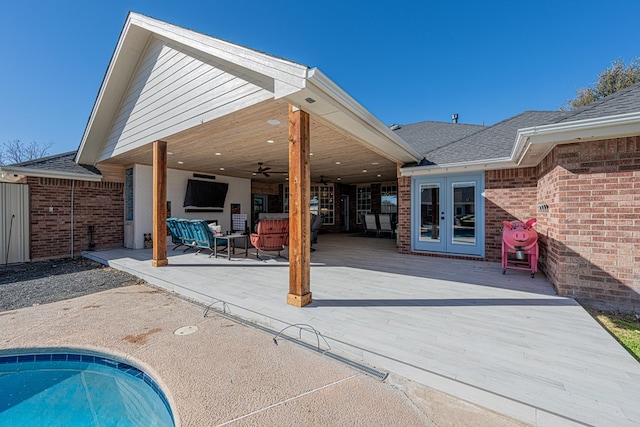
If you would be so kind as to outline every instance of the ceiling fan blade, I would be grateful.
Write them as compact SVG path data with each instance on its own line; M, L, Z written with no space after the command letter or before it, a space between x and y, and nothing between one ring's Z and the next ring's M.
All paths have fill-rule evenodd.
M267 167L265 168L261 168L261 172L263 172L263 173L272 169L271 167Z
M263 171L264 172L262 172L265 177L270 177L270 174L267 173Z

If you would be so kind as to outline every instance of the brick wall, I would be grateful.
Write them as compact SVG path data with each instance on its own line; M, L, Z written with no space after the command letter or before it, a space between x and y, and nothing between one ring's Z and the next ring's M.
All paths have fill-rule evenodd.
M640 311L640 137L625 138L587 142L558 146L539 167L541 191L547 191L556 195L551 199L547 232L549 242L545 270L560 294L572 296L584 303L603 309L615 309L623 311Z
M485 261L500 261L502 225L503 220L525 220L537 217L536 229L539 237L540 260L539 266L560 294L573 297L583 303L597 308L640 312L640 136L634 137L559 145L535 168L486 171L485 176L485 212L486 218ZM410 253L411 239L411 178L402 176L399 181L399 252ZM549 210L539 210L539 205L547 205Z
M411 177L403 176L398 178L398 222L397 231L398 235L397 239L398 243L398 251L401 253L411 253Z
M63 179L28 177L28 183L30 187L31 205L31 261L71 257L71 203L72 181ZM93 225L95 230L93 240L97 249L123 246L124 219L123 183L75 181L73 217L73 255L77 257L83 251L88 249L90 240L88 226Z
M501 256L503 221L525 221L537 215L537 180L535 168L523 168L521 169L513 169L486 171L485 177L485 259L489 261L501 261Z

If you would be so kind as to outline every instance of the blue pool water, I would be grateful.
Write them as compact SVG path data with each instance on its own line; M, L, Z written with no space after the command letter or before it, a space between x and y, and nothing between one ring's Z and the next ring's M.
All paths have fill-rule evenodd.
M165 395L152 378L142 371L126 363L100 356L74 353L35 353L0 356L0 426L143 426L174 427L172 412Z

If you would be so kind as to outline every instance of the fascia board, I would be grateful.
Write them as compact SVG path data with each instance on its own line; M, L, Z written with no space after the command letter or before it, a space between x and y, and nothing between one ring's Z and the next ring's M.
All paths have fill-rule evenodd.
M211 56L250 70L256 72L261 73L269 77L300 88L304 88L304 80L307 74L307 66L276 57L200 33L135 13L131 13L131 24L192 48Z
M355 137L375 151L400 163L414 162L422 159L422 155L398 136L372 114L316 68L309 70L306 90L317 101L321 100L328 103L330 107L319 105L314 108L314 104L305 104L300 106L303 110L313 112L316 108L317 113L321 118Z
M515 144L510 156L505 158L450 164L405 167L400 169L401 175L406 176L414 176L492 170L499 169L536 166L556 145L581 141L616 138L636 135L640 135L640 112L568 122L564 122L525 128L518 130ZM534 158L527 158L527 153L534 147L538 152Z
M595 139L607 137L618 137L622 135L627 135L638 134L640 130L640 112L634 112L620 115L597 118L525 128L518 131L518 137L528 138L532 144L554 142L558 143L571 142L588 139Z
M98 182L102 180L102 175L88 175L69 172L56 172L39 169L16 167L0 167L0 172L5 172L13 174L36 177L40 177L64 179L69 179L87 181Z
M142 53L147 44L149 37L149 33L131 25L132 14L130 14L124 26L102 82L86 127L75 159L76 163L89 164L95 164L116 111L124 94ZM108 100L105 95L109 94Z
M240 74L261 74L270 79L275 79L276 97L282 97L304 88L308 67L262 53L199 33L179 27L132 12L128 16L113 54L90 116L75 160L79 163L94 164L98 161L98 156L116 111L150 37L154 34L185 46L196 51L199 55L222 61L238 68Z
M404 167L400 168L400 172L401 176L422 176L463 173L478 172L489 170L504 169L508 169L515 168L517 165L508 158L501 158L497 159L492 159L488 161L481 161L435 165L427 166L418 166Z
M526 153L532 145L543 146L537 159L542 160L556 145L582 141L615 138L627 136L640 135L640 112L625 114L544 125L520 129L518 131L512 154L512 158L518 165L522 164Z

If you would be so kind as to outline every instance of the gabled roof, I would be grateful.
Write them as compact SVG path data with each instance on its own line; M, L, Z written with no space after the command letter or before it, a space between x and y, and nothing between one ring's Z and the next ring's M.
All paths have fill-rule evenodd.
M445 145L449 144L454 141L458 140L485 129L485 126L472 124L453 123L449 122L425 121L406 125L392 126L391 128L397 134L417 149L423 155Z
M76 161L92 164L146 145L158 139L163 139L259 102L282 99L321 119L337 130L352 136L364 145L396 162L414 161L420 157L415 150L317 69L270 55L135 13L130 13L125 23L99 92L80 145ZM126 94L135 94L135 90L129 86L139 67L148 47L152 41L166 42L171 48L216 67L255 88L250 99L236 98L225 100L226 109L199 111L187 109L178 113L185 116L174 116L171 122L160 120L162 126L154 124L154 128L146 128L130 140L118 145L118 129L114 127L118 112L123 110L123 99ZM207 87L193 89L205 93ZM107 146L107 139L111 134L112 139ZM184 112L193 112L193 117Z
M457 139L452 139L451 135L445 132L438 134L436 128L432 139L416 132L401 134L406 141L421 150L425 158L421 165L426 168L446 168L451 171L459 169L485 169L536 166L556 144L602 138L613 138L640 134L640 84L636 84L579 109L568 111L527 111L515 116ZM418 170L414 164L407 164L405 170L413 173ZM440 138L440 143L434 143L433 138ZM429 127L423 127L422 131L429 132ZM429 140L428 145L423 142Z
M558 111L527 111L497 123L471 135L424 153L426 159L437 164L446 164L462 162L471 162L510 159L518 129L554 122L563 117L566 113Z
M34 176L95 181L100 181L102 178L100 171L93 166L77 164L74 160L77 151L73 151L37 159L13 164L0 167L0 171L15 174L29 176Z
M631 86L607 96L597 101L575 110L568 111L569 114L560 121L564 122L569 122L588 119L619 115L640 111L640 82Z

